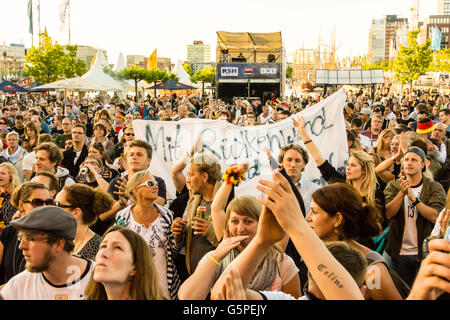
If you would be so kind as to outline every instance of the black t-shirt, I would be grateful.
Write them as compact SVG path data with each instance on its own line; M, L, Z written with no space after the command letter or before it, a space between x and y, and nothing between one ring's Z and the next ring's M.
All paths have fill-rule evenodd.
M59 134L64 134L64 133L63 129L59 129L56 127L55 127L51 129L51 133L52 137L53 135L55 136Z
M25 263L26 263L21 250L19 248L20 243L17 237L18 232L16 228L11 226L8 226L0 232L0 240L4 248L3 251L3 256L2 263L0 267L0 285L2 285L9 281L13 277L24 270L25 270Z
M404 120L400 118L398 118L397 121L398 124L403 124L407 126L408 126L408 124L415 121L416 120L414 120L410 118L406 120Z

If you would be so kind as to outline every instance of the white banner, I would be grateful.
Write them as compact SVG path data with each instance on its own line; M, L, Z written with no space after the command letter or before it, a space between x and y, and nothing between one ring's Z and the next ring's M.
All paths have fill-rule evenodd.
M271 171L270 166L264 147L268 148L276 160L281 148L286 145L292 143L304 146L293 124L291 117L275 124L245 127L239 127L220 120L186 119L179 121L166 121L134 120L133 123L136 139L147 141L153 147L153 155L150 170L153 174L164 179L167 186L167 199L173 199L175 195L175 188L171 179L170 171L173 165L187 153L195 143L197 137L201 134L204 150L214 153L218 157L223 171L233 164L249 162L249 170L244 181L236 190L236 194L248 194L256 196L262 194L255 188L260 178L271 180ZM304 110L292 117L303 116L306 122L305 126L311 138L328 161L341 172L345 173L348 156L348 150L343 110L346 99L345 91L341 90L317 104ZM303 173L304 177L319 184L325 184L313 159L311 158ZM187 173L188 166L183 173Z

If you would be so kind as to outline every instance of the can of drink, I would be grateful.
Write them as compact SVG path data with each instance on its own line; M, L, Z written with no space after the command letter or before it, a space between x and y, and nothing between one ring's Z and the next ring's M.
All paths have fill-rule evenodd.
M196 215L194 216L199 217L205 219L206 219L206 207L204 206L198 206L197 208Z

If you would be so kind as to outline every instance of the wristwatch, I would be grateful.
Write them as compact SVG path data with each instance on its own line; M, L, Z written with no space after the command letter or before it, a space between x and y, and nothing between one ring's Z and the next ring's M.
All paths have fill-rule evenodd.
M419 198L420 197L416 197L416 199L412 204L412 206L415 206L421 202Z

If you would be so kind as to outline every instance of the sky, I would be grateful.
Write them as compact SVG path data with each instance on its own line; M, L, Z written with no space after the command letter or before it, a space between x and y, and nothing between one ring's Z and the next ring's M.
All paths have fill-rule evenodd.
M339 58L350 56L365 55L368 51L368 37L371 20L389 14L395 14L409 18L412 0L240 0L219 1L215 0L175 0L165 1L143 0L71 0L71 44L86 45L106 49L109 63L116 64L119 53L149 56L157 48L158 56L171 58L172 63L187 59L187 45L198 39L211 46L211 60L215 61L215 51L217 39L216 31L245 32L281 32L288 59L292 62L292 53L299 48L317 48L320 34L321 42L330 43L332 31L336 27L336 53ZM27 47L31 47L31 35L28 31L27 0L0 0L0 44L23 43ZM62 45L68 44L68 32L60 32L59 5L62 0L40 0L41 14L40 20L41 30L45 27L52 38ZM421 0L419 12L421 21L430 15L437 14L437 0ZM34 10L34 44L37 45L37 16Z

